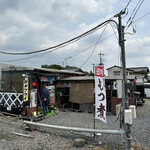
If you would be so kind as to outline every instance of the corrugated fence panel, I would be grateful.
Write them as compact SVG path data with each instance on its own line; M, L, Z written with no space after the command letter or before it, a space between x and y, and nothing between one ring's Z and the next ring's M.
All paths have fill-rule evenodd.
M93 83L70 83L70 96L69 100L70 102L82 104L83 103L90 103L94 101L93 90Z

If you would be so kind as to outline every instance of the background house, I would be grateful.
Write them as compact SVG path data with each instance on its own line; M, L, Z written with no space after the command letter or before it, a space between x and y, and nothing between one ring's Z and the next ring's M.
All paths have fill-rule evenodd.
M113 66L109 68L107 68L108 74L108 76L122 76L122 67L114 65L115 66ZM133 71L130 69L126 69L126 75L133 75Z
M134 76L135 75L141 75L145 73L148 74L149 72L149 68L147 67L135 67L131 68L127 68L127 69L132 70Z
M133 86L133 91L131 91L129 97L130 97L129 102L129 104L133 104L136 105L137 103L141 103L145 102L143 100L145 97L144 86L144 82L146 81L145 77L145 73L147 74L149 71L150 70L146 67L137 67L133 68L127 68L126 71L127 82L132 84ZM120 103L121 102L122 94L122 68L118 66L113 66L109 68L108 69L108 76L111 80L113 79L117 79L113 81L111 81L113 86L112 88L112 92L111 103L112 105L116 105L116 103ZM139 96L138 101L134 98L138 96L138 98ZM139 95L135 95L135 91L137 93L139 93ZM114 107L115 106L112 106L112 110ZM116 111L111 110L114 112Z

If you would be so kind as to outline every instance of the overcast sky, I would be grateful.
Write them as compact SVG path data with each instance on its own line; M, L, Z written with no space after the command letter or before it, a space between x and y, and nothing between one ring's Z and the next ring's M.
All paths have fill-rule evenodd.
M117 21L118 22L117 18L112 18L116 14L118 13L127 6L128 0L0 0L0 51L17 53L15 52L29 52L47 48L69 40L85 32L106 20L111 18ZM118 36L116 26L112 23L111 23L91 34L83 38L76 42L53 52L40 53L29 55L21 55L17 56L11 55L0 54L0 62L35 67L39 67L43 64L51 65L52 64L67 65L79 67L86 71L92 70L94 64L98 64L100 61L99 57L100 50L103 54L103 60L105 65L105 69L115 65L120 65L120 49L118 45ZM127 14L122 16L123 20L123 25L127 26L127 22L131 16L133 17L134 13L136 13L132 23L126 32L125 37L126 66L129 67L142 67L140 66L150 67L150 31L149 27L150 21L150 14L143 17L146 14L150 12L149 5L150 7L150 0L131 0L127 9ZM143 1L137 12L135 10L138 3ZM133 34L133 29L137 31Z

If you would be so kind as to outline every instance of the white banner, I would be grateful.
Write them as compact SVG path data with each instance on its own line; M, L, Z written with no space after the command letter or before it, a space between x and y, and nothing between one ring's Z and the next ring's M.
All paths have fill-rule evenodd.
M95 117L96 119L100 119L102 121L106 123L106 95L105 86L104 71L104 67L102 66L95 66Z

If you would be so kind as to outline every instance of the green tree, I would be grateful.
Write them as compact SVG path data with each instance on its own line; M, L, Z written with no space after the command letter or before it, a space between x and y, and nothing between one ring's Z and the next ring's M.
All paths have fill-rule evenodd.
M144 75L145 79L147 79L148 75L146 71L142 70L141 73L142 74Z
M67 65L65 68L66 69L80 69L78 67L72 66Z
M94 75L92 71L92 69L89 74L89 76L93 76Z
M53 65L44 65L40 66L43 68L54 69L60 70L64 70L65 68L61 66L56 64L51 64Z
M77 67L73 66L71 66L67 65L65 68L60 65L55 64L49 65L43 64L45 65L41 65L41 68L54 69L60 70L69 69L78 69L82 71L83 71L86 76L93 76L93 74L91 70L90 73L86 71L84 71L81 69Z

